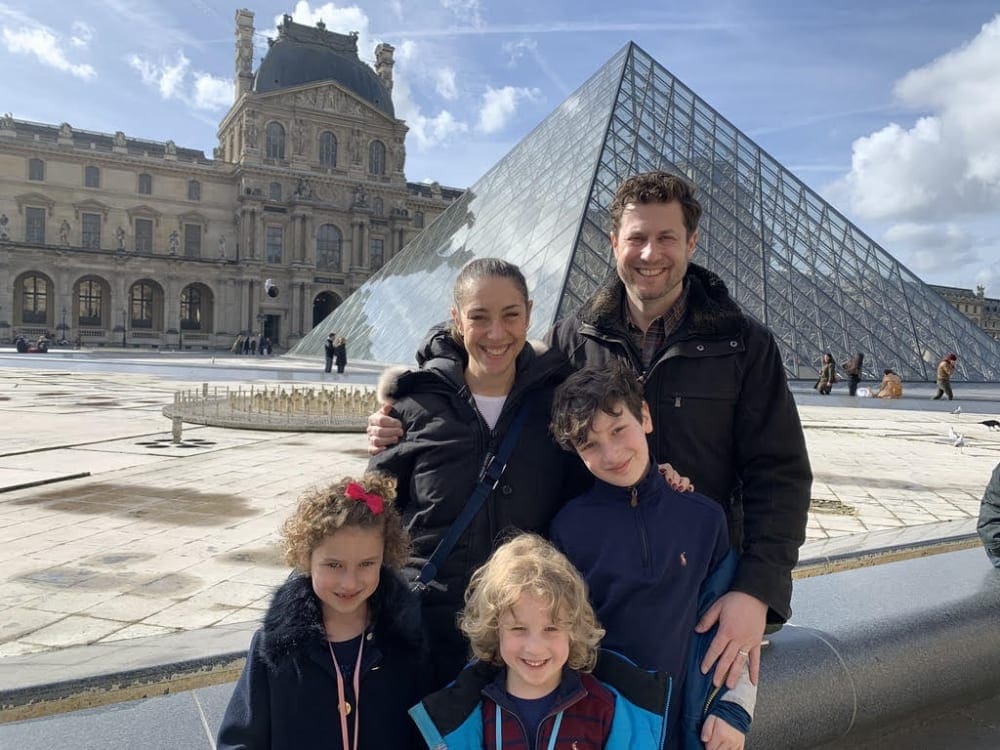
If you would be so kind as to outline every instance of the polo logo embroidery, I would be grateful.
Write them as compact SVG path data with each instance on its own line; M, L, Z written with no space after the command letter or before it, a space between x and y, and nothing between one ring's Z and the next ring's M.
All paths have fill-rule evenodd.
M681 566L686 566L687 564L687 559L686 554L685 552L681 552L679 557Z

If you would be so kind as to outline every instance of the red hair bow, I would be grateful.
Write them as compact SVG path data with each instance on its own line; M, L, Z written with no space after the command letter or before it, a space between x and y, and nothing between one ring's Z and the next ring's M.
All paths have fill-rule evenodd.
M362 486L355 482L348 482L345 492L347 498L365 503L374 516L382 513L384 509L384 498L378 494L366 492Z

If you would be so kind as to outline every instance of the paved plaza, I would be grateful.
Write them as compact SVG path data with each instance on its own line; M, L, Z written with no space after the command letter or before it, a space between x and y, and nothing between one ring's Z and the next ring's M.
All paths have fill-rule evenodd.
M277 550L277 530L301 492L312 485L363 471L367 459L363 434L268 432L186 426L182 445L170 444L170 423L160 412L178 389L261 383L338 382L306 363L249 358L115 357L31 360L0 352L0 597L0 689L15 687L3 663L27 666L32 655L89 644L110 644L213 628L249 630L265 610L271 590L288 575ZM840 394L824 399L795 385L815 476L805 558L847 547L860 532L882 532L886 539L936 522L961 533L972 531L983 489L1000 456L1000 434L976 423L1000 411L993 392L983 392L975 399L931 403L922 392L898 402L859 401ZM378 374L373 368L354 369L346 383L372 385ZM965 434L965 447L953 447L950 429Z

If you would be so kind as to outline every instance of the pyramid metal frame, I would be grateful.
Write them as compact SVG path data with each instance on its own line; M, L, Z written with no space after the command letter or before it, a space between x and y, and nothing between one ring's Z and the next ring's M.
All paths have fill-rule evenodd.
M530 336L541 337L554 321L572 312L614 271L607 210L619 182L629 175L657 169L684 175L696 184L703 211L695 260L721 276L744 311L766 324L774 333L790 377L814 377L822 352L832 351L837 359L862 350L872 374L890 366L906 380L932 380L938 359L951 350L959 354L959 376L974 381L1000 381L1000 344L981 331L864 233L636 45L628 43L442 215L298 345L292 355L319 356L328 331L348 336L353 358L410 363L417 344L430 325L448 317L448 292L461 266L471 257L501 256L522 266L535 299Z

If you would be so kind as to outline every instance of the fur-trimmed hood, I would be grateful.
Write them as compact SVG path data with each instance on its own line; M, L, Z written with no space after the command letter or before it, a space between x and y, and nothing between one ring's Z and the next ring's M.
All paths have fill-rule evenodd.
M432 388L435 381L449 391L461 391L466 388L464 370L468 362L468 355L453 337L448 324L439 324L430 330L427 337L418 349L416 357L420 369L415 369L404 366L394 366L386 369L379 378L377 393L380 402L385 403L410 393L416 388ZM516 363L518 378L515 388L522 387L561 371L566 367L565 357L541 341L529 340L518 356Z
M276 667L295 651L311 643L324 645L327 639L323 624L321 603L313 591L310 576L295 574L287 580L275 591L264 619L262 630L262 657L270 668ZM393 641L405 648L420 650L424 648L419 601L397 573L384 566L381 570L380 583L370 601L373 616L368 631L381 642Z
M692 335L705 337L732 336L739 332L745 324L744 314L730 296L724 282L714 273L696 264L690 263L685 278L689 286L688 313L684 329ZM616 330L622 327L622 307L624 303L625 286L616 273L588 299L577 313L577 318L583 323L607 330Z

